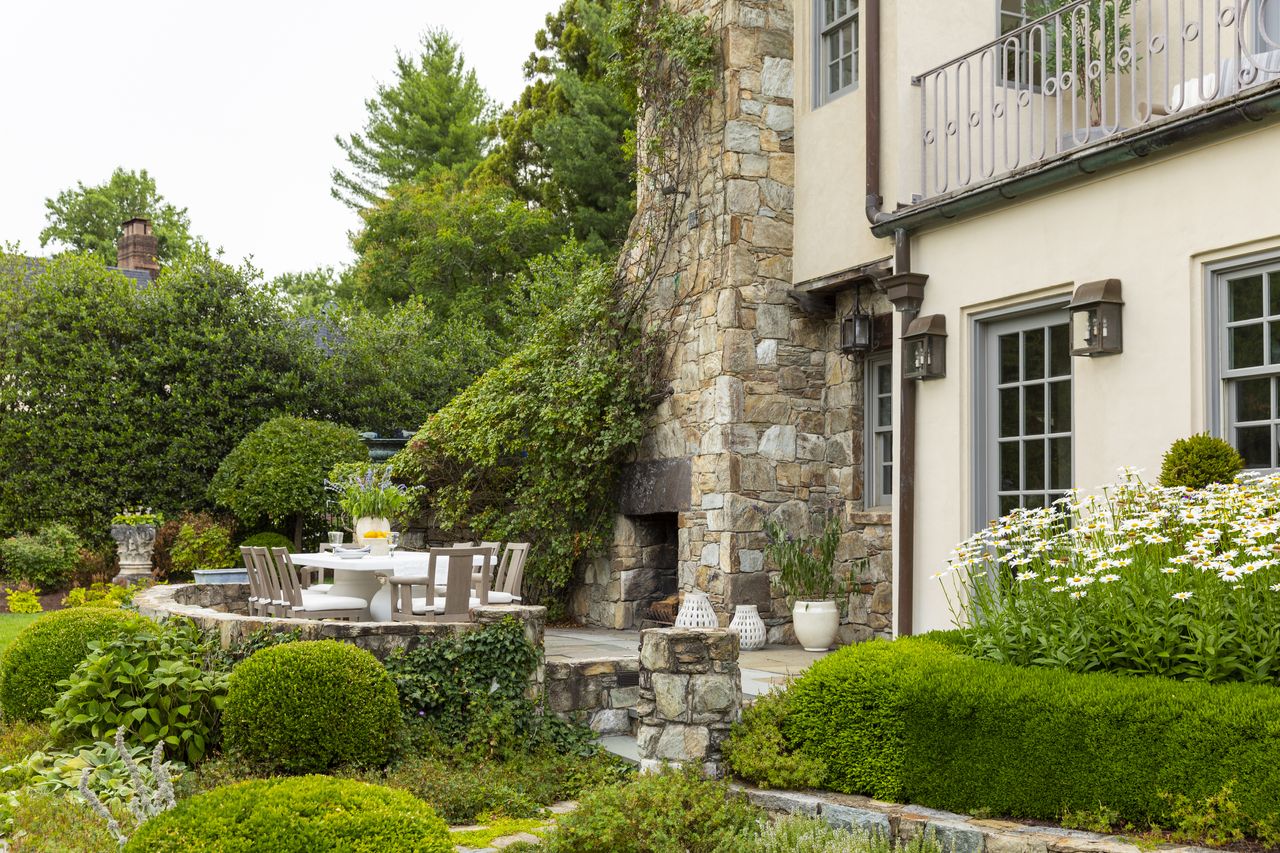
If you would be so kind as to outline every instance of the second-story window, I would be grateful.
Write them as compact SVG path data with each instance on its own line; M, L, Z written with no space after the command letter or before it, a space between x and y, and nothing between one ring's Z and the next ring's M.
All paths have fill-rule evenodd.
M853 88L857 80L858 58L858 0L817 0L819 23L819 72L818 90L820 94L819 102L825 102Z
M1039 84L1040 69L1035 49L1043 44L1033 43L1038 37L1042 42L1043 37L1030 33L1023 33L1018 36L1002 40L1000 50L1003 79L1005 83L1022 88ZM1019 29L1035 18L1032 7L1037 7L1036 0L999 0L999 35L1003 37Z

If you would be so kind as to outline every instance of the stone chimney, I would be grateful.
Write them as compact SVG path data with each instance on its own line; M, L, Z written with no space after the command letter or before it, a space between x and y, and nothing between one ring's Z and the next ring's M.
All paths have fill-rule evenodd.
M118 251L117 268L125 270L146 270L152 279L156 278L160 268L157 260L158 250L158 239L153 233L149 218L135 217L123 222L121 235L118 240Z

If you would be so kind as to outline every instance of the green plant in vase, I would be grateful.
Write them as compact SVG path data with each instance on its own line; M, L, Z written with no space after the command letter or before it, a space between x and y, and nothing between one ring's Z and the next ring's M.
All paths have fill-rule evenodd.
M831 647L839 626L840 610L835 600L848 594L848 582L836 577L833 570L842 530L839 519L834 513L826 517L821 534L814 536L797 536L788 530L776 519L766 519L765 530L770 542L765 546L765 554L777 569L776 584L792 604L793 625L797 639L806 650L821 651Z
M390 530L391 521L402 516L409 506L414 490L401 484L394 483L386 465L359 464L348 466L337 466L326 481L326 487L335 494L338 507L344 515L350 518L357 545L361 544L369 532L382 532L381 544L385 546L385 533Z

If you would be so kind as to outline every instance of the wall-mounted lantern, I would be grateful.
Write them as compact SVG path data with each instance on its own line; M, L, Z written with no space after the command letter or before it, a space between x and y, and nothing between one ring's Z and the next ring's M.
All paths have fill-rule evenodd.
M945 377L946 371L945 347L947 334L944 315L937 314L918 317L911 321L902 337L903 365L903 377L911 379L933 379Z
M841 350L846 353L869 353L874 347L874 316L861 306L861 284L856 291L853 312L841 319Z
M1082 284L1076 289L1068 307L1071 313L1071 355L1089 357L1122 353L1122 313L1121 282L1116 278Z

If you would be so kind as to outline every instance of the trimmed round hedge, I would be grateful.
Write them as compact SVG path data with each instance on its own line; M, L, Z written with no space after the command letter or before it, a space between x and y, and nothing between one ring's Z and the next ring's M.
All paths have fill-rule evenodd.
M389 761L400 724L397 690L389 674L372 654L349 644L328 640L286 643L256 652L233 669L222 720L225 748L255 766L292 773L320 772L341 765L383 766Z
M367 851L414 851L418 853L453 853L447 827L429 805L407 793L382 786L323 776L302 777L251 781L218 788L179 803L175 808L146 822L127 843L126 853L184 853L189 850L286 853L309 853L322 850Z
M37 720L43 709L53 706L60 693L56 683L69 677L80 662L88 655L90 643L108 641L153 625L150 620L126 611L98 608L76 608L47 613L21 631L8 647L0 661L0 707L8 719Z
M294 545L293 540L279 533L269 531L260 532L250 536L240 543L240 547L281 547L293 549Z

